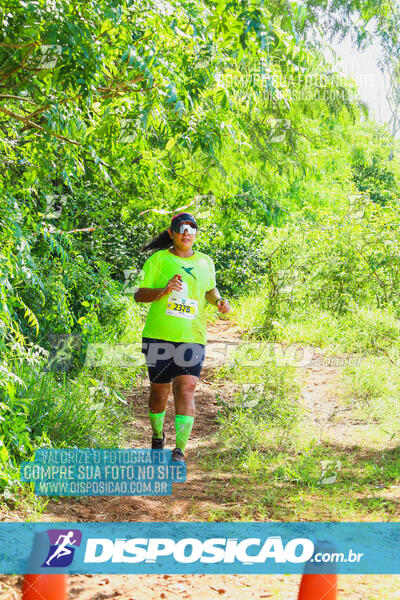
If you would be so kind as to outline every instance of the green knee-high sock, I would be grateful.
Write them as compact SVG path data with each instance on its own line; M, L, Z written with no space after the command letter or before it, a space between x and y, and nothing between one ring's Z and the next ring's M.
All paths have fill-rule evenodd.
M181 415L176 415L175 418L176 442L176 447L181 449L183 453L184 451L193 426L194 418L193 416Z
M149 415L152 428L154 437L157 438L161 438L163 434L163 423L165 415L165 409L163 412L159 413L152 413L149 409Z

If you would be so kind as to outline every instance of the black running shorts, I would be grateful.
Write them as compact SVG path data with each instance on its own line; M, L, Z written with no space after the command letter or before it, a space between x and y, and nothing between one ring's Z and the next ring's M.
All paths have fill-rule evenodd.
M142 337L142 351L145 357L150 381L156 383L169 383L175 376L188 374L199 377L205 357L205 345L196 343L178 342L173 342L155 338Z

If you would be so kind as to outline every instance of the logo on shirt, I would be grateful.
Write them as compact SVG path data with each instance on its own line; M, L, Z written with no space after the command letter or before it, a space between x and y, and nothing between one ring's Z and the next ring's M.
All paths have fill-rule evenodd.
M76 529L51 529L46 531L49 537L50 545L49 551L46 559L41 566L44 567L65 567L71 564L74 556L75 548L73 547L79 547L82 539L82 534L80 530Z
M193 272L191 272L194 267L193 266L191 267L186 267L182 266L182 270L183 269L196 280L196 277L191 273Z

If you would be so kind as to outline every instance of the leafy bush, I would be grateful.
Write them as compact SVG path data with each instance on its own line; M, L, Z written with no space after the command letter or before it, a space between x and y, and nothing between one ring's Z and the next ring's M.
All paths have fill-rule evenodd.
M308 319L306 315L326 311L334 317L350 315L357 312L360 306L392 311L395 318L400 318L400 257L398 237L399 216L396 205L379 206L367 198L359 196L353 203L346 214L339 216L322 211L317 221L287 224L279 229L272 229L271 235L266 238L259 252L265 257L266 273L261 288L262 303L258 299L253 305L245 293L239 301L235 312L242 326L260 336L274 337L274 332L282 324L302 317ZM384 328L375 325L385 337Z
M375 202L381 205L384 205L391 201L395 200L400 191L393 172L387 168L383 162L375 152L370 163L366 162L364 157L355 162L353 166L353 180L360 192L368 193L369 197Z
M254 230L246 220L239 214L226 223L223 230L216 225L211 225L198 246L201 251L210 255L215 263L217 283L218 288L222 294L235 297L245 292L249 293L258 287L262 281L265 273L265 258L260 251L263 236L268 235L268 229L262 225Z
M0 403L0 461L14 468L15 473L20 462L32 459L36 449L45 446L57 448L70 447L96 448L107 447L117 447L121 444L123 427L128 417L125 399L121 394L109 388L101 381L94 379L90 374L82 372L75 381L64 375L61 379L58 374L21 366L18 372L19 380L25 384L17 387L17 394L6 403ZM3 486L13 484L5 469L3 473Z

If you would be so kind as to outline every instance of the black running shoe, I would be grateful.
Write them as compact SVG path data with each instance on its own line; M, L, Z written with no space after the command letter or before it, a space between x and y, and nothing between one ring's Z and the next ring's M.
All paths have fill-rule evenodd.
M151 448L153 449L157 449L158 450L163 449L166 443L166 436L164 432L162 438L155 438L153 435L152 440L152 444Z
M172 460L178 461L185 462L184 454L180 448L175 448L172 452Z

